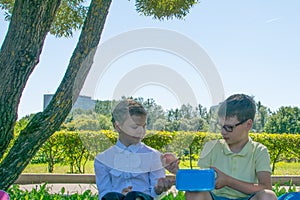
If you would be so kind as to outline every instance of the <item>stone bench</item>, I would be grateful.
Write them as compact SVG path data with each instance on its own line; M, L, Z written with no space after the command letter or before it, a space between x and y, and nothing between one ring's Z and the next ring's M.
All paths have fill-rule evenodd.
M45 174L24 173L19 176L19 177L15 182L15 184L32 184L51 183L55 184L53 183L60 184L58 183L73 184L95 184L95 175L93 174L55 174L43 173ZM273 175L272 178L272 184L280 183L280 185L285 185L285 183L292 182L292 184L300 185L300 175ZM175 175L166 175L170 178L175 179Z

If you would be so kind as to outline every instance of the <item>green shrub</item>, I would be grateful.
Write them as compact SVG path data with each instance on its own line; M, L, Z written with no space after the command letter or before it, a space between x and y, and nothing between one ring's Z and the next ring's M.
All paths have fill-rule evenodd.
M118 137L117 133L111 130L102 130L100 131L59 131L49 138L33 159L31 163L40 163L47 162L49 171L52 172L55 164L66 164L70 166L70 173L84 173L85 169L85 165L88 160L93 160L97 154L103 151L116 143ZM220 134L206 132L176 131L178 132L158 131L147 131L147 135L143 140L144 143L162 152L172 152L182 159L190 159L190 161L197 159L205 143L210 140L222 138ZM270 154L272 169L274 172L276 163L282 160L292 160L299 161L300 143L300 134L282 134L250 133L250 137L255 141L257 141L265 145L268 149Z
M96 195L92 194L91 190L87 190L81 194L76 193L74 194L69 194L65 193L65 188L63 187L59 193L53 194L49 194L49 190L46 186L48 185L46 184L42 184L38 190L34 188L30 191L26 190L21 190L19 186L20 185L14 185L10 188L8 190L9 195L11 200L31 200L35 199L42 200L96 200L98 199L98 195Z
M297 190L295 184L292 183L292 179L291 181L284 184L284 186L287 186L287 190L286 187L282 187L280 183L276 183L272 188L272 189L276 194L278 197L286 193L293 192L297 192Z
M172 193L170 193L162 198L162 200L185 200L184 192L182 191L178 191L177 195L175 195Z

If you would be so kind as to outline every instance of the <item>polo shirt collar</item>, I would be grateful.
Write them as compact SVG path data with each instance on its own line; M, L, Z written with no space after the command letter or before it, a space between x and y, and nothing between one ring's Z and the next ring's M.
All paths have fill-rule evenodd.
M224 143L223 147L223 150L224 154L228 155L233 154L237 155L244 156L251 150L252 146L251 147L252 139L249 137L248 141L241 151L237 153L232 152L229 147L227 143L223 140L222 141L223 145Z

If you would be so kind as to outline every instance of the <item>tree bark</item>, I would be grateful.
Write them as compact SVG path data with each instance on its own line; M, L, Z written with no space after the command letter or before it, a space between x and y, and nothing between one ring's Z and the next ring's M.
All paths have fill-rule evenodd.
M105 22L111 2L111 0L92 0L79 40L71 58L65 75L60 85L50 103L44 111L35 115L26 127L20 134L10 151L0 165L0 189L6 189L13 184L23 170L42 145L60 126L67 116L77 98L92 64L94 55L96 51Z
M4 153L13 137L13 131L15 122L17 118L17 111L22 92L29 77L39 60L45 38L50 29L51 24L58 8L61 0L46 0L42 1L38 0L16 0L12 17L7 34L0 50L0 78L1 82L0 87L0 159L3 158Z

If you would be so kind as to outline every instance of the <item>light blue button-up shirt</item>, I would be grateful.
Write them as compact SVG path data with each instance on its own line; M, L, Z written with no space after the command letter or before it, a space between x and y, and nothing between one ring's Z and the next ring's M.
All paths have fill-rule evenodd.
M154 190L154 186L157 184L157 180L162 177L165 177L165 170L162 166L160 159L160 152L152 148L147 146L143 143L134 144L127 147L118 140L116 144L105 151L97 155L95 159L94 166L96 177L96 182L99 194L99 199L101 199L106 193L111 192L117 192L121 193L124 188L131 186L133 191L139 191L149 195L155 198L157 195Z

